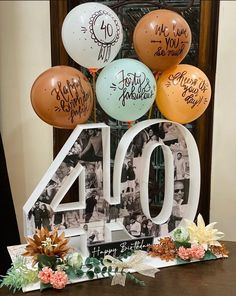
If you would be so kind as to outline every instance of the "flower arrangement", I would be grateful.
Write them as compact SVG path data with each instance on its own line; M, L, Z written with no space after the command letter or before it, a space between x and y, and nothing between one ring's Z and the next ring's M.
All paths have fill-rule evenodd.
M100 260L96 258L89 257L84 260L79 252L71 252L68 242L63 233L59 235L57 229L50 232L44 228L40 228L32 238L27 238L28 243L23 254L14 262L2 281L1 286L6 286L14 292L22 289L29 284L40 282L40 290L42 291L49 288L62 289L74 279L85 277L89 280L96 278L108 277L112 278L112 285L120 284L124 286L127 278L141 286L145 286L145 283L132 274L129 270L135 268L135 271L150 276L154 276L157 270L142 263L147 255L146 252L139 251L137 254L130 251L124 254L122 258L115 258L111 256L107 256ZM28 266L25 256L31 256L32 266ZM126 260L128 258L131 260Z
M179 264L188 262L196 260L205 260L214 259L220 257L228 257L228 252L224 244L219 243L218 240L222 238L224 234L216 229L214 230L215 222L210 224L206 226L200 213L197 218L197 223L187 220L185 220L186 224L187 224L186 228L182 227L179 227L174 230L172 237L161 238L158 244L151 245L149 248L149 255L151 256L158 257L163 260L169 261L170 260L176 260Z
M159 243L149 246L148 252L137 250L127 252L117 258L107 255L103 259L98 259L93 257L83 258L81 254L70 249L68 239L65 238L64 233L58 234L57 228L50 232L43 228L37 231L33 238L27 238L28 243L23 254L16 259L2 281L0 287L6 286L14 292L18 290L23 289L29 284L40 283L40 291L50 288L59 289L64 289L66 285L79 279L91 280L97 278L110 277L112 280L111 285L119 284L125 286L126 278L141 286L146 285L143 281L138 279L133 273L136 272L148 276L154 277L158 269L153 265L151 266L146 263L151 260L146 260L147 256L158 257L166 262L176 260L176 264L181 264L196 261L215 259L221 257L228 257L228 252L226 247L217 241L223 237L223 233L214 228L216 223L212 223L206 226L201 215L198 215L196 225L194 222L186 220L186 227L180 227L174 230L172 237L159 238ZM30 263L26 260L27 256L31 257Z

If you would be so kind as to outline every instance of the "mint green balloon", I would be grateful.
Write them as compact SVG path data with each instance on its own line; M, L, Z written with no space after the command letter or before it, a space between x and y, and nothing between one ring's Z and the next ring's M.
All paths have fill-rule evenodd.
M120 121L133 121L143 116L150 108L155 100L156 92L156 81L154 76L149 68L141 62L134 59L130 59L126 58L113 61L102 70L99 75L96 82L96 93L97 99L102 109L110 116Z

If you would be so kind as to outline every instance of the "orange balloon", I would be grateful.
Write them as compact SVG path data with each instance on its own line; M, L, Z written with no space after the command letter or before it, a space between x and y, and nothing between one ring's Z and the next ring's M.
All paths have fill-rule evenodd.
M42 73L35 81L31 89L31 102L35 112L42 120L51 125L58 128L73 129L78 124L86 123L92 111L93 105L93 93L91 85L85 75L78 70L74 68L66 66L55 66Z
M211 85L206 75L198 68L191 65L181 64L169 69L162 73L157 82L157 90L156 103L159 110L167 119L184 124L191 122L201 116L208 106L211 98Z
M187 22L177 13L169 10L161 9L159 10L155 10L143 16L137 24L134 31L133 38L133 42L136 53L141 61L154 71L158 71L161 72L171 67L180 63L188 53L191 43L192 36L190 28Z

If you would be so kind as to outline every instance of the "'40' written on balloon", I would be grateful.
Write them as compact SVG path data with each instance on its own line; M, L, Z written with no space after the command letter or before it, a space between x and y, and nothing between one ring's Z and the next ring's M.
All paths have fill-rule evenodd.
M160 119L153 119L140 122L128 129L119 142L114 159L110 159L110 127L103 123L81 125L76 127L24 206L25 235L32 236L37 228L46 227L50 230L56 227L70 237L71 245L87 255L87 245L122 240L126 240L148 236L160 237L169 233L182 223L183 218L194 220L198 204L200 185L200 171L199 156L196 144L190 132L180 124ZM158 214L154 215L150 211L150 205L154 201L156 193L160 188L156 186L150 191L152 163L152 154L157 149L162 150L164 177L164 194ZM74 182L78 182L78 192L77 199L73 202L68 202L64 200L65 195Z
M65 49L71 58L82 66L91 69L99 69L110 63L116 56L120 50L123 39L123 31L121 22L115 12L107 6L96 2L90 2L88 3L84 3L77 6L68 13L62 25L62 39Z

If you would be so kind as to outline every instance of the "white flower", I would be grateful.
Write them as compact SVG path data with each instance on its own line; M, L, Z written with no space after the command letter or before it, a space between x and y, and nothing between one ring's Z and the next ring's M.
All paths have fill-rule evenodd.
M217 241L220 239L224 236L224 233L220 232L216 229L214 229L215 224L218 224L215 222L211 223L206 226L201 214L199 214L197 218L197 224L191 221L184 219L187 224L187 231L188 229L190 239L189 240L191 244L196 245L194 244L199 244L203 246L205 250L207 250L209 246L213 245L214 246L221 246L221 244Z
M77 270L80 269L83 263L83 259L81 255L77 252L71 254L69 254L67 258L67 261L68 265L72 267Z
M183 227L179 227L175 229L173 233L173 239L178 242L187 242L189 238L189 234L187 229Z

